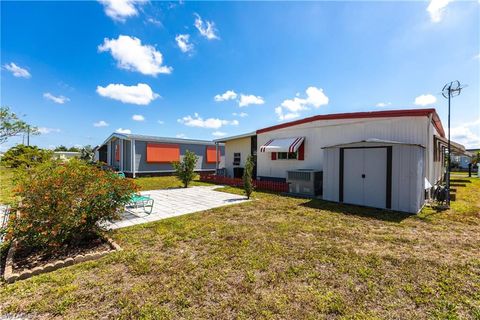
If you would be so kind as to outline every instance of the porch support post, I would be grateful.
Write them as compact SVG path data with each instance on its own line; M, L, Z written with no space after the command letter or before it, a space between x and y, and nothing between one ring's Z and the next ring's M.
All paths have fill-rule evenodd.
M107 163L110 167L111 166L111 140L107 142Z
M123 172L124 170L124 141L123 139L119 139L120 149L120 171Z

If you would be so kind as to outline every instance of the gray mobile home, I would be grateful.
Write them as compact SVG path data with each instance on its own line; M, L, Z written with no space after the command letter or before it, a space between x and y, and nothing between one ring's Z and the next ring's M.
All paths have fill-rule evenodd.
M224 148L223 144L216 144L212 141L151 136L132 134L127 134L113 133L100 145L95 148L95 159L105 163L115 169L124 172L129 176L135 177L141 175L161 175L172 174L174 171L172 162L181 160L187 150L194 152L198 157L196 168L196 172L215 172L216 168L223 166L224 160Z

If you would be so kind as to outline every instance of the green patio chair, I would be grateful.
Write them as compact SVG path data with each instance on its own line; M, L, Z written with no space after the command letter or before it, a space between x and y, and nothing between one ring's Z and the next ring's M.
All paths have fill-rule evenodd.
M137 208L141 207L145 213L150 214L152 213L154 203L154 199L146 195L134 194L133 194L130 199L131 200L127 203L126 207L132 207Z
M126 176L124 172L117 172L118 177L121 178L126 178Z

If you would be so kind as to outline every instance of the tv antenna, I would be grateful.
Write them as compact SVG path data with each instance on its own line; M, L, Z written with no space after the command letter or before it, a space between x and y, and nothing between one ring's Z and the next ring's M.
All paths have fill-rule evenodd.
M447 206L450 207L450 178L451 156L450 123L451 98L460 95L462 89L466 87L466 85L462 85L458 80L456 80L449 83L445 84L442 90L442 94L444 98L448 99L448 152L446 184L447 194Z

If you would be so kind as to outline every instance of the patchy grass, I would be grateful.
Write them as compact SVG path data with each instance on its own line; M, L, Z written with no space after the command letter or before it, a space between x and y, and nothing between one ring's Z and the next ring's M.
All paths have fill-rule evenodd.
M12 284L0 286L0 309L2 314L11 313L31 314L36 318L66 318L175 319L179 318L264 319L370 319L374 318L405 319L480 319L480 217L471 212L480 212L480 189L478 180L472 179L463 189L458 188L459 201L448 211L437 213L422 212L420 216L415 216L258 192L254 193L253 201L118 230L111 235L125 250L98 260L80 264ZM241 189L225 188L227 192L242 193Z
M13 170L0 165L0 204L3 204L10 203L14 200L13 191L12 193L13 185Z
M157 177L140 177L135 179L135 181L139 186L143 190L154 190L159 189L176 188L183 187L183 184L174 176L161 176ZM197 179L191 182L190 186L195 186L210 185L210 184L198 181L198 176Z

